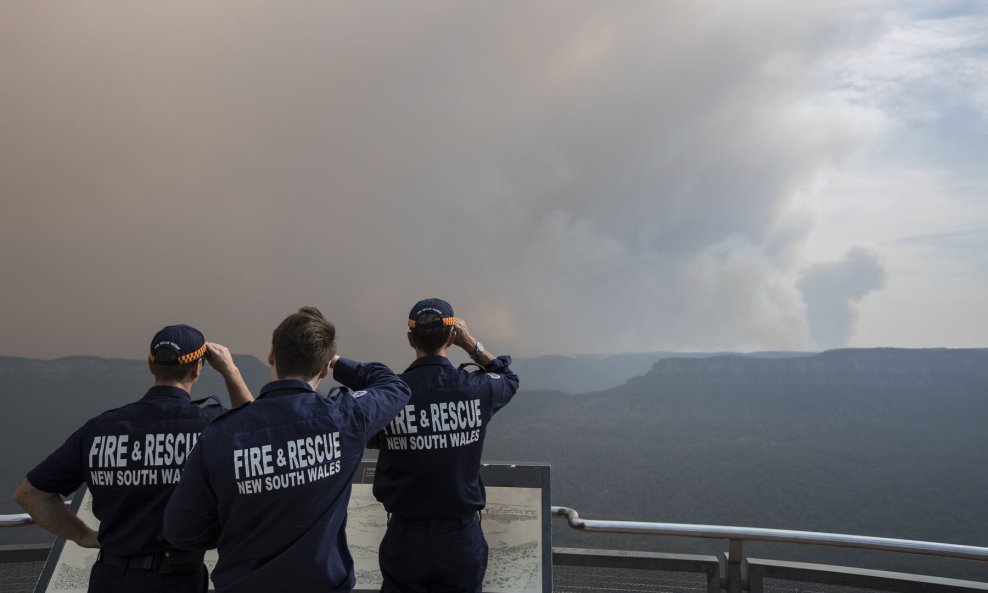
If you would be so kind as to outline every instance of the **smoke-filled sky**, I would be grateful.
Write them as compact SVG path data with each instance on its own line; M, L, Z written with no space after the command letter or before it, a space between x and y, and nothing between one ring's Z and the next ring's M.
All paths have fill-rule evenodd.
M337 323L342 354L404 366L413 356L403 337L408 309L419 297L444 296L492 351L520 356L670 350L812 350L845 346L984 347L988 315L988 5L974 2L660 2L538 1L476 2L171 1L167 2L7 0L0 9L0 354L46 358L75 354L141 358L154 331L167 323L190 322L237 352L265 356L273 327L298 306L315 304Z

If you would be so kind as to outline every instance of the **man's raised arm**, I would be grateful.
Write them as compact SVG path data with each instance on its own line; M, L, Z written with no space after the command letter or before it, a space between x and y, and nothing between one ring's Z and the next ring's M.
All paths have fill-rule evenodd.
M227 347L217 343L208 342L206 356L208 363L224 378L230 399L231 408L236 408L254 399L233 360L232 354Z
M365 415L365 428L367 439L385 427L409 400L411 392L407 384L385 365L377 362L363 363L337 356L331 362L334 379L352 390L356 405Z

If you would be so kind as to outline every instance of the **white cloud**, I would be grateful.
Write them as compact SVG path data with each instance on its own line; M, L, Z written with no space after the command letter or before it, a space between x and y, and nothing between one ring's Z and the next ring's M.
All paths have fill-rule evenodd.
M841 260L813 264L804 271L798 284L807 306L807 318L813 341L818 348L825 349L845 346L853 336L858 314L857 305L868 293L884 288L886 281L886 270L881 255L870 247L856 246L848 250Z

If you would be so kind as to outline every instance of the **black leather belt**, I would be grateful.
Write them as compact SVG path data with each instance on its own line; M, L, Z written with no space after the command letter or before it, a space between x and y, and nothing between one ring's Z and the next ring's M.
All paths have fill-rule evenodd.
M459 526L464 527L471 524L478 519L478 514L472 514L460 517L432 519L416 519L406 518L392 513L390 520L406 526L423 528L430 527L438 527Z
M125 556L119 556L107 553L101 550L98 555L97 562L123 569L132 569L150 571L154 571L161 574L195 572L202 568L204 552L196 552L173 550L169 550L149 555Z

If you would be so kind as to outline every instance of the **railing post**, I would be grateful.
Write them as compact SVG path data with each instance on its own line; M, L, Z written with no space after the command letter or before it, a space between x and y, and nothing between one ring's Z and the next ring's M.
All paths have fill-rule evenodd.
M760 567L758 568L752 566L750 562L747 564L748 580L748 589L749 593L763 593L764 588L762 571Z
M717 565L708 568L707 577L707 593L721 593L721 574L719 560Z
M742 584L741 569L743 554L743 540L731 539L729 542L729 546L727 562L727 593L742 593Z

